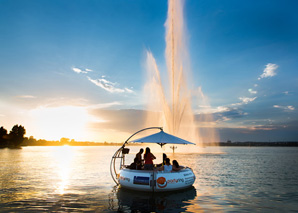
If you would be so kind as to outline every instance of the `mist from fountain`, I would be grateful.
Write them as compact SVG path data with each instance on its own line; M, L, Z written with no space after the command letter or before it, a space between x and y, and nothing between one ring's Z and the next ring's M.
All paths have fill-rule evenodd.
M168 13L165 25L166 29L166 48L165 52L166 64L168 75L168 79L163 80L155 59L151 52L147 50L147 60L146 67L148 76L147 77L148 80L145 86L145 95L148 102L147 126L162 126L164 130L179 137L192 141L198 144L202 142L213 142L218 141L218 137L213 127L214 123L211 114L199 114L195 116L192 106L191 100L197 99L196 104L209 107L207 98L199 87L196 91L189 90L190 68L189 57L185 37L185 30L183 14L183 6L181 0L168 0Z

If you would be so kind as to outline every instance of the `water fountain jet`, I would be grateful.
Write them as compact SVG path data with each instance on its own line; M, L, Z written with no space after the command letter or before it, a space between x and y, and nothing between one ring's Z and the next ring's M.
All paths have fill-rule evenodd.
M166 131L170 133L194 142L199 143L204 141L211 142L217 141L218 138L213 128L208 127L208 136L204 136L199 132L203 132L198 128L200 122L196 120L191 101L194 92L189 87L190 83L187 82L187 78L190 70L188 52L186 47L185 34L185 30L183 14L183 6L181 0L168 0L168 16L165 24L166 30L166 47L165 54L168 76L166 84L162 83L161 75L154 57L150 51L147 51L147 63L148 81L145 87L145 95L148 101L148 109L146 126L163 126ZM211 123L213 119L211 115L206 116L203 113L199 116L201 121ZM199 88L199 93L195 94L202 97L202 101L206 101L207 99Z

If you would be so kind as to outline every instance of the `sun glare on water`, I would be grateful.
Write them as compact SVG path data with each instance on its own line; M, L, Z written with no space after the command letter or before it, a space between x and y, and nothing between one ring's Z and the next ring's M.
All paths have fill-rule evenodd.
M75 152L73 148L69 146L62 146L60 147L50 147L51 153L53 158L52 165L57 175L55 176L56 180L53 184L53 186L58 194L64 194L68 189L68 185L69 187L71 177L71 173L73 166L73 162L75 154Z
M78 140L82 140L86 139L87 133L87 123L92 119L84 107L72 106L62 106L60 107L43 107L33 110L31 113L33 120L32 122L39 128L34 130L35 132L34 136L38 138L44 138L50 140L59 140L63 137Z

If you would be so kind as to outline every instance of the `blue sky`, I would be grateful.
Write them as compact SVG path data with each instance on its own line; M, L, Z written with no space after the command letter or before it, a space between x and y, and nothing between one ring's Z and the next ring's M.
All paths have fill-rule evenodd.
M144 126L144 119L146 100L143 91L146 81L145 62L147 49L152 52L161 71L165 69L165 30L164 25L167 14L167 1L153 0L132 1L112 0L107 1L101 0L42 0L0 0L0 125L10 130L14 124L21 124L25 126L28 136L32 135L37 138L56 139L67 137L79 140L102 141L120 141ZM298 140L298 69L298 15L296 11L298 2L281 0L255 1L216 1L186 0L184 6L188 46L192 73L191 90L200 87L209 100L211 107L207 113L213 114L220 140L245 141L289 141ZM203 113L199 105L193 101L193 108L196 113Z

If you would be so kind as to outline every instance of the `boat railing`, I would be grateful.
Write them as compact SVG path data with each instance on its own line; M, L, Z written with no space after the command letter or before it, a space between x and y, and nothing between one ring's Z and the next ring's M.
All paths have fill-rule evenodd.
M161 172L168 173L172 172L173 173L182 172L186 170L187 169L193 170L189 167L185 166L180 166L180 170L176 171L173 171L173 170L169 172L166 172L162 170L161 171L157 169L159 168L157 167L156 167L152 170L137 169L133 169L128 166L130 165L122 165L120 169L124 169L133 171L137 171L140 172L138 171L151 172Z
M124 161L125 161L124 159L124 155L122 151L123 151L125 144L117 150L113 156L111 160L110 167L110 173L112 177L112 178L117 185L119 184L118 179L118 175L119 175L116 168L116 160L119 159L120 159L120 168L119 168L120 170L122 166Z
M131 135L123 144L120 148L116 151L111 160L110 167L110 173L112 177L112 178L117 185L119 184L118 178L119 174L117 171L116 166L116 160L119 159L120 159L120 165L119 169L123 168L122 167L125 163L125 154L127 154L129 153L129 149L124 147L126 146L124 145L128 144L129 140L134 136L139 133L146 130L153 129L158 129L162 130L162 128L160 127L150 127L138 131Z

